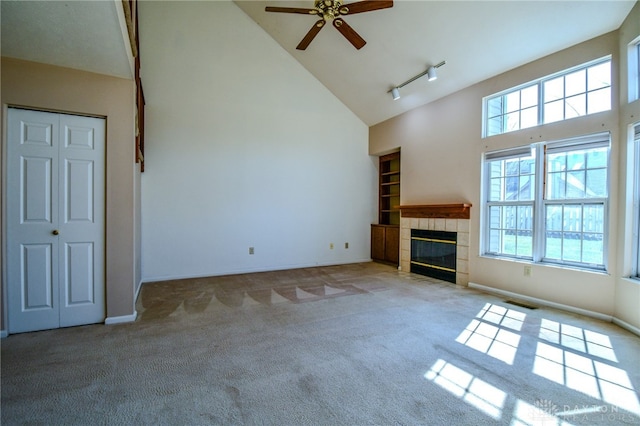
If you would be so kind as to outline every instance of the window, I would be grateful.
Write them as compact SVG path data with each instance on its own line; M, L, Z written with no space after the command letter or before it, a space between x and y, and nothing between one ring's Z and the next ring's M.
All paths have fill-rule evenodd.
M486 105L487 119L487 135L489 136L526 128L534 126L538 124L538 85L532 85L527 87L494 97L488 100Z
M543 107L543 124L559 121L604 111L611 110L611 62L608 61L587 67L550 79L543 81L544 102Z
M557 263L599 269L605 269L608 179L609 133L604 133L587 137L541 144L485 154L485 181L484 254L511 257L541 262Z
M604 111L611 110L611 58L607 58L579 66L497 94L484 99L484 136L486 137L523 129L541 124L545 124Z
M604 266L604 223L607 197L608 140L605 146L596 142L595 146L588 145L548 147L546 154L545 168L546 172L544 206L545 228L545 242L544 259L567 263L586 264Z
M521 149L495 153L486 155L488 182L488 230L489 236L488 253L495 254L528 258L532 258L532 250L533 214L535 187L535 151L528 147Z

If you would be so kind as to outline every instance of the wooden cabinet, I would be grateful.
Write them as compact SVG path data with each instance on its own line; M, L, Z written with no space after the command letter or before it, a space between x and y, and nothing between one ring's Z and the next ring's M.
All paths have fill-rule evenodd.
M389 154L380 157L379 162L379 223L371 226L371 257L375 260L391 263L395 265L399 264L400 224L400 152Z
M395 265L399 265L399 254L400 228L396 225L387 225L373 224L371 227L371 258L374 260L390 263Z

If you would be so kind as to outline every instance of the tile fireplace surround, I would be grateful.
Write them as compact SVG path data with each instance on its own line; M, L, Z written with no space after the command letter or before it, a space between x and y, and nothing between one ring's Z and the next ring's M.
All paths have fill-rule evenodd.
M469 234L469 224L471 204L440 204L436 205L414 205L400 206L401 215L400 230L400 270L410 272L411 229L457 232L457 239L456 250L457 254L456 265L456 285L468 286Z

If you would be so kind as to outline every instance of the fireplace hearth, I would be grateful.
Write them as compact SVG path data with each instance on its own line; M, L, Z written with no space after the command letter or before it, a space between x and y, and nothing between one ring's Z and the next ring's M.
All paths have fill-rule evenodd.
M411 249L410 272L416 273L454 283L456 283L456 259L457 233L453 232L429 230L411 229Z

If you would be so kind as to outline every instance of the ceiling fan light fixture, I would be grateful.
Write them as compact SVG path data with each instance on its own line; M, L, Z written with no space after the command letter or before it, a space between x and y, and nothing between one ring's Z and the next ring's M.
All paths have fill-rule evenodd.
M437 79L436 67L432 66L430 68L429 66L427 73L428 77L428 81L433 81Z
M399 90L397 87L394 87L391 91L392 96L394 101L400 99L400 95Z

